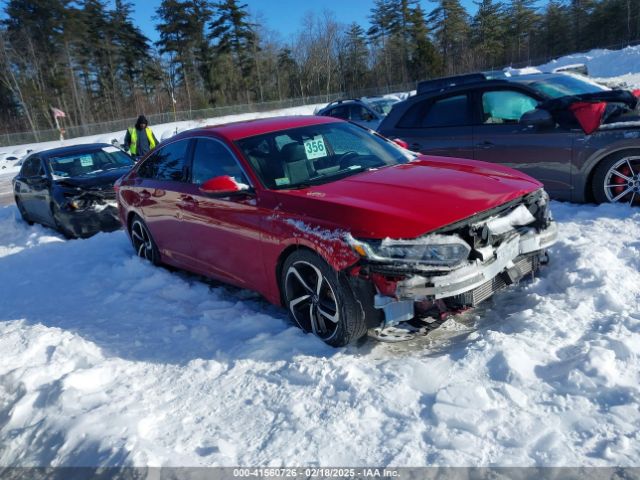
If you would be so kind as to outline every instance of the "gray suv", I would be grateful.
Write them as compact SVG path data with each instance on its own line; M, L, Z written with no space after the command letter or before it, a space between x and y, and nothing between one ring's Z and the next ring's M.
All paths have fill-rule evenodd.
M410 149L427 154L468 158L503 164L522 171L543 182L547 191L554 198L573 201L620 202L640 205L640 119L636 110L637 99L631 92L610 90L578 75L561 73L542 73L508 76L501 72L489 72L420 82L416 95L396 105L379 126L378 131L387 138L404 140Z

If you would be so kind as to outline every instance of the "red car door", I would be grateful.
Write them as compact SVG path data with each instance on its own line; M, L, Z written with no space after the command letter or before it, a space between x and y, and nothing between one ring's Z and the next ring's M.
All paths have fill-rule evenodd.
M205 181L218 176L226 175L235 179L238 183L249 185L249 181L234 153L220 140L202 137L196 139L193 154L190 183L184 189L177 204L181 219L180 235L188 239L189 246L181 252L184 261L190 263L190 268L207 276L217 278L239 286L264 291L266 274L260 245L262 221L268 214L257 206L257 198L252 189L245 193L240 193L227 196L212 196L201 192L199 188Z
M176 207L187 180L186 168L191 139L184 139L167 144L147 158L137 171L137 176L134 188L140 200L140 205L147 225L165 262L181 267L179 252L184 248L181 244L179 212Z

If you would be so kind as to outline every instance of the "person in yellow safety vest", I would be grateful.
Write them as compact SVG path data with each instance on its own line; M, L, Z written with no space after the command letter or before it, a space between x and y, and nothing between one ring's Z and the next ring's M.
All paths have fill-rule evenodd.
M136 160L142 157L155 148L155 146L159 143L148 124L147 118L143 115L140 115L137 120L135 126L128 129L125 135L124 144L125 151L129 151L130 155Z

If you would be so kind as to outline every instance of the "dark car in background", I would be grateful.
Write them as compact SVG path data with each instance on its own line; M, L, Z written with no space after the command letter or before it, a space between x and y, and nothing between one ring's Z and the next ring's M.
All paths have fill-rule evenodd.
M372 129L376 129L382 120L390 111L392 106L399 101L399 99L383 97L367 97L359 99L344 99L333 101L323 108L317 111L315 115L328 116L348 120L365 127Z
M22 218L30 224L36 222L54 228L68 237L88 237L100 231L112 231L120 228L114 189L114 182L130 170L134 163L131 158L119 149L107 144L84 144L64 147L33 153L24 160L20 172L13 180L14 198Z
M563 73L538 73L511 75L499 71L432 80L419 83L416 95L396 105L377 130L386 137L405 141L410 149L427 154L467 158L497 163L517 169L541 181L551 196L559 200L582 201L640 203L640 124L636 108L637 98L629 92L613 91L579 75Z

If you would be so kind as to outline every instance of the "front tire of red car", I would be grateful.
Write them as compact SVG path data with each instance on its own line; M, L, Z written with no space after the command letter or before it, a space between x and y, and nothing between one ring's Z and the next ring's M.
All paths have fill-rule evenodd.
M341 347L354 342L365 335L367 331L364 313L361 305L356 299L349 284L318 255L308 250L300 249L292 253L284 262L281 279L281 287L285 306L295 324L304 330L313 333L326 343L334 347Z
M594 172L592 186L594 200L598 203L625 203L629 205L640 205L640 149L629 149L611 155L602 160L597 166Z

